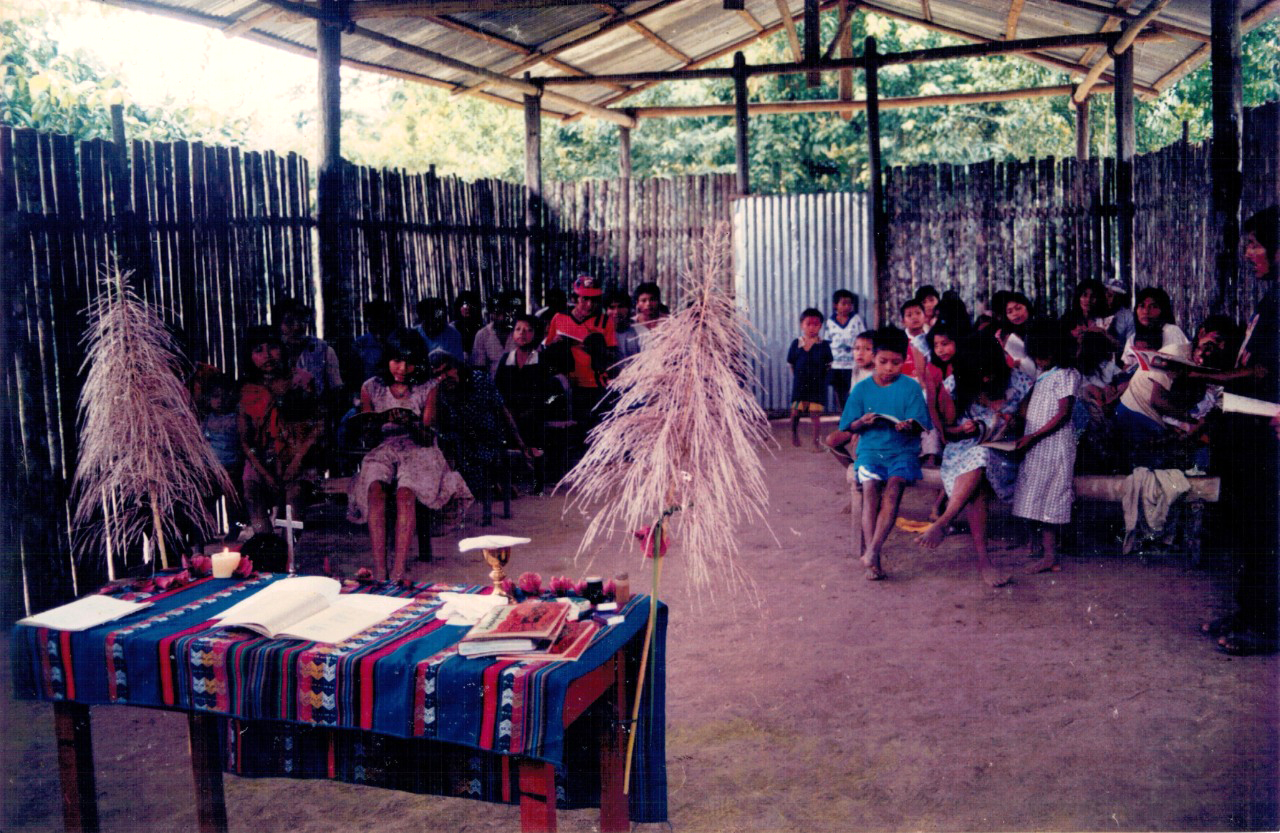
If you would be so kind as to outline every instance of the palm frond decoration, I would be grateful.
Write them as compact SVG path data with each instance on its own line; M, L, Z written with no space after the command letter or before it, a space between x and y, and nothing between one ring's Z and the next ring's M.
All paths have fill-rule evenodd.
M731 583L749 587L753 584L735 563L737 544L733 531L745 523L764 522L768 496L759 450L773 441L766 416L753 394L755 347L746 322L729 289L732 281L731 238L727 224L722 224L700 241L680 279L684 306L655 327L648 345L625 365L611 386L618 402L591 433L588 452L560 483L573 496L568 506L593 515L580 546L579 555L600 540L646 528L658 537L644 548L659 558L667 543L676 544L694 587Z
M101 295L88 307L89 327L85 337L84 384L79 397L79 457L74 479L76 542L81 557L100 549L122 553L149 531L157 540L162 566L169 566L165 539L173 540L179 515L207 532L213 523L203 499L221 489L234 494L227 474L201 430L182 373L175 341L160 316L129 285L130 274L112 266L103 269ZM103 508L108 502L118 508L107 518Z

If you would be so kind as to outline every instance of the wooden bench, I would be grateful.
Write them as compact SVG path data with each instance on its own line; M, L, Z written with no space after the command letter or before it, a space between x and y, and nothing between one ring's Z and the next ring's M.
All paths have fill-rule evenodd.
M1120 503L1123 485L1128 476L1121 475L1077 475L1074 479L1075 498L1082 499ZM1190 489L1180 501L1200 505L1219 502L1221 485L1220 477L1188 476ZM862 512L861 493L855 482L850 476L852 532L852 554L855 559L862 556L861 516ZM940 469L936 467L924 467L922 478L913 485L936 489L943 488ZM854 466L846 468L846 473L854 471Z

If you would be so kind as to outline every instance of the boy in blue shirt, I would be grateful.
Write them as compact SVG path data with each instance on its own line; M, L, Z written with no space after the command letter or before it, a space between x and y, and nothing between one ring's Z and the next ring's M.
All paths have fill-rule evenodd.
M881 564L881 549L896 520L903 488L921 477L919 458L922 432L932 428L922 388L913 378L903 375L902 367L908 352L908 338L902 330L889 326L876 331L873 341L874 357L874 374L851 389L838 429L860 435L854 464L862 494L862 535L867 544L860 561L867 567L866 579L875 581L886 577Z

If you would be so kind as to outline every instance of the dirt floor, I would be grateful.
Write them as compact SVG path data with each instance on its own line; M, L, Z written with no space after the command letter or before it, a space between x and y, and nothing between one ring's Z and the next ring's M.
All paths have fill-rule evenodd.
M937 551L922 551L900 530L891 536L885 563L890 580L870 584L850 557L845 477L831 457L785 444L766 460L772 492L768 528L735 530L743 566L766 596L758 608L728 585L695 597L687 587L674 546L660 593L671 609L668 651L668 758L671 823L676 831L1006 830L1220 830L1277 828L1278 693L1276 657L1234 659L1215 652L1196 627L1225 601L1212 573L1177 555L1149 561L1118 555L1105 522L1085 524L1094 542L1066 560L1062 573L1025 576L996 591L978 581L966 535L953 535ZM517 809L329 783L226 778L230 828L239 831L516 830ZM195 829L183 716L123 707L94 709L98 786L105 832ZM4 700L4 829L12 832L61 828L51 708ZM492 531L528 535L534 543L517 551L511 570L576 575L630 571L638 593L649 587L633 547L597 553L594 564L572 561L584 519L562 515L563 499L522 497ZM366 560L363 529L306 532L301 551L312 563L326 553L352 571ZM457 554L453 533L435 539L436 559L419 578L482 582L487 571L478 558ZM904 501L903 515L923 519L935 493L912 488ZM562 812L561 830L592 831L596 812ZM1004 552L998 556L1011 570L1025 564L1025 555ZM1012 526L997 523L995 533L1008 538Z

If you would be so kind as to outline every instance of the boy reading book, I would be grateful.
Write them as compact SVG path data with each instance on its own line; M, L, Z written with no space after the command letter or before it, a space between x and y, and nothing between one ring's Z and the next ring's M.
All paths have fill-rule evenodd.
M838 428L860 436L854 464L862 497L863 514L862 519L863 539L867 544L861 559L867 569L866 578L873 581L886 578L881 563L881 549L895 523L903 488L921 477L920 461L921 432L933 428L921 387L915 380L903 374L902 367L909 349L906 333L895 327L889 326L876 331L873 339L874 367L872 376L853 387ZM883 418L886 414L896 418L896 423Z

